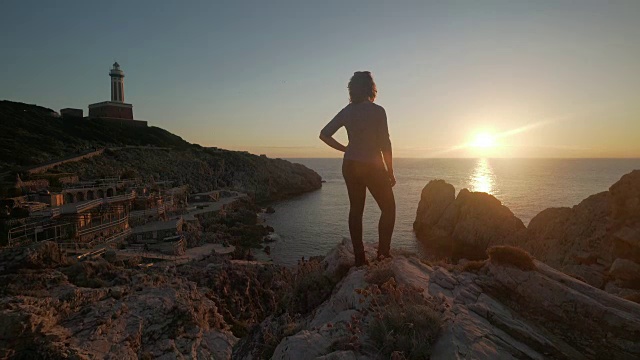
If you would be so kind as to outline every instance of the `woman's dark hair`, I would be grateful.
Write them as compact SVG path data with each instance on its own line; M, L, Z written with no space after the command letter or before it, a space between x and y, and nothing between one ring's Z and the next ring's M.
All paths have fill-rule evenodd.
M366 100L373 101L375 100L377 94L377 90L376 85L369 71L359 71L354 73L349 82L348 86L350 101L352 103L360 103Z

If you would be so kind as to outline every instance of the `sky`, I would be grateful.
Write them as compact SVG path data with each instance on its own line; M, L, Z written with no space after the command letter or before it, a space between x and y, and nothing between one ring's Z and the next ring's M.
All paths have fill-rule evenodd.
M68 107L87 109L88 104L110 99L109 70L115 60L125 72L125 101L133 104L134 116L198 144L287 158L342 156L318 140L319 130L348 103L347 82L354 71L371 70L378 86L377 103L386 108L395 157L640 157L640 1L551 0L547 1L243 1L52 1L4 0L0 14L0 99L32 103L58 110ZM346 132L341 129L336 138L346 143Z

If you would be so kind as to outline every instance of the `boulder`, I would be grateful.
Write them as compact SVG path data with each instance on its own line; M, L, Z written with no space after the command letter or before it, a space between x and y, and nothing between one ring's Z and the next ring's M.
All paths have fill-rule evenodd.
M606 191L590 196L571 208L552 208L542 211L531 220L527 228L526 241L522 246L538 259L551 266L582 279L588 283L616 294L626 294L625 287L635 288L634 282L626 270L631 268L633 263L640 264L640 170L635 170L622 177ZM617 263L608 274L606 269L615 261ZM616 284L606 282L612 278ZM624 258L631 262L622 261Z
M447 208L455 199L455 189L452 185L447 183L443 180L432 180L423 188L413 227L417 234L428 233L430 229L436 225Z
M612 199L612 216L616 223L622 224L637 223L640 219L640 170L635 170L621 177L622 178L608 189Z
M523 223L511 211L492 195L480 192L472 192L463 188L454 200L455 188L442 180L430 181L423 190L414 225L417 237L428 247L436 250L439 255L445 257L476 259L483 259L487 257L485 251L490 246L507 244L516 245L521 243L526 229Z
M544 210L533 218L530 222L527 229L527 240L524 247L532 253L535 257L544 261L548 264L560 268L565 265L576 263L582 253L596 254L610 262L609 250L610 244L607 240L608 228L608 217L610 213L610 196L607 191L588 197L577 205L571 208L552 208Z

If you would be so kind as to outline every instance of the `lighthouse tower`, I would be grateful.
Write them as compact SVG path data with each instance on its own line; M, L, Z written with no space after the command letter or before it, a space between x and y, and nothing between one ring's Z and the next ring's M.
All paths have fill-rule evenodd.
M142 126L147 126L145 121L134 120L133 115L132 104L125 103L124 86L124 73L118 62L115 62L109 72L111 89L111 100L89 105L89 119L98 119L111 121L129 125Z
M116 62L115 62L112 69L110 70L109 74L111 78L111 102L117 102L124 103L125 99L124 94L124 72L120 69L120 65Z

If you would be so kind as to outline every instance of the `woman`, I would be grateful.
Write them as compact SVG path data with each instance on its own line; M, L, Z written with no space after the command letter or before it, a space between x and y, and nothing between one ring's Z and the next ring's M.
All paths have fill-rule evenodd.
M344 152L342 171L347 188L350 203L349 220L349 228L354 250L356 266L364 265L368 263L365 257L362 235L362 222L367 188L382 211L379 223L378 259L389 257L390 244L395 222L395 201L392 189L396 182L393 169L392 150L388 132L386 113L383 107L373 103L378 90L369 71L354 72L348 86L350 103L335 116L321 131L319 138L332 148ZM346 147L332 137L343 125L347 131L349 142Z

